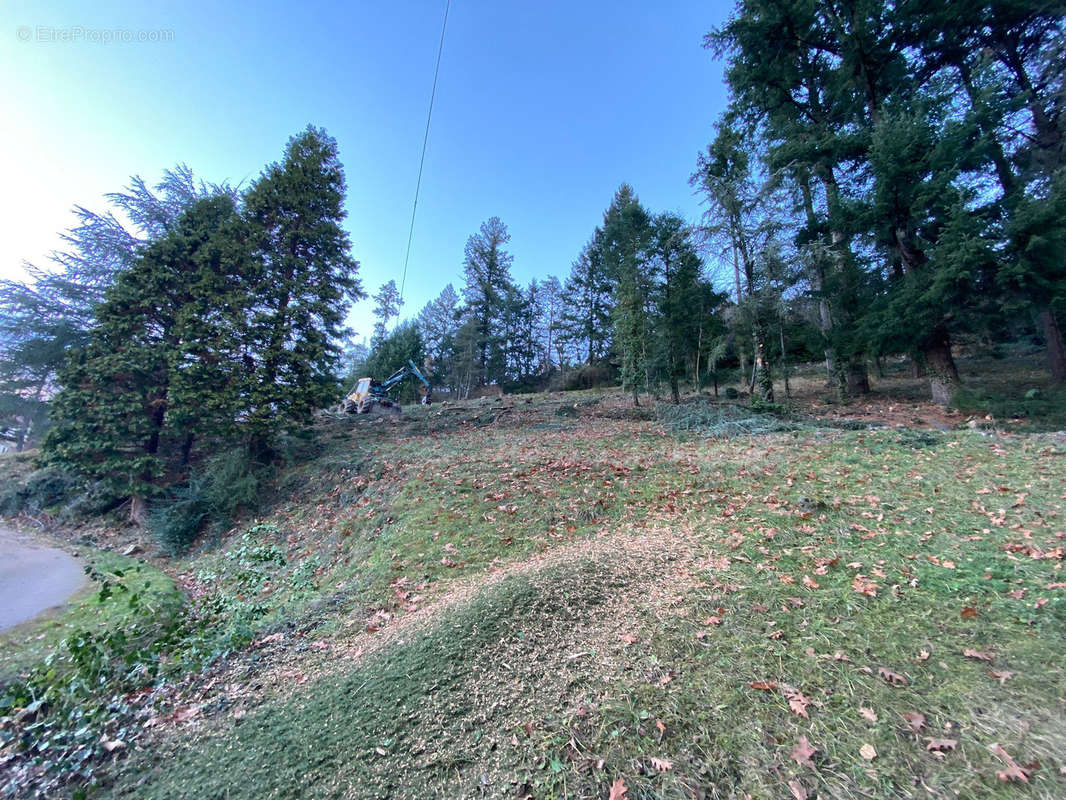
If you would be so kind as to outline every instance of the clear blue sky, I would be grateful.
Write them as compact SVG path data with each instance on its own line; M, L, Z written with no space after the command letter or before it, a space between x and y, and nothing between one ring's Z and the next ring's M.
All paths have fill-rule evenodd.
M0 276L19 276L23 260L41 264L71 221L72 204L104 210L103 193L121 188L135 172L152 181L167 167L183 161L208 180L249 181L280 155L288 137L313 122L337 138L349 183L348 224L364 287L372 292L391 277L399 284L445 0L396 0L350 3L185 3L166 10L143 2L38 2L7 0L0 8L0 89L7 111L0 135L0 169L5 185L0 208ZM415 312L450 281L460 288L464 242L488 216L498 215L510 228L516 280L565 274L621 182L630 182L646 206L696 219L702 210L687 181L726 101L720 66L700 45L701 36L728 16L730 3L452 0L407 283L405 314ZM370 300L354 310L351 323L362 333L370 332ZM119 36L150 41L105 42ZM42 41L67 34L75 41Z

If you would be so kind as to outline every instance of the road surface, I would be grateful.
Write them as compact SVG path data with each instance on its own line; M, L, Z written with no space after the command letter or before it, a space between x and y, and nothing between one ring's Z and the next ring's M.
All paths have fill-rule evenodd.
M85 584L86 578L81 565L72 557L63 551L46 545L28 536L0 526L0 630L4 630L31 619L46 610L61 604Z

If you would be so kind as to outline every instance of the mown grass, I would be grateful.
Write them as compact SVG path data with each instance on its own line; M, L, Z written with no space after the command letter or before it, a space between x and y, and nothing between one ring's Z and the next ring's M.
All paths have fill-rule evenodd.
M388 463L360 464L311 506L294 505L281 525L315 525L337 556L323 557L322 587L342 585L343 601L316 622L342 640L355 611L359 632L378 613L376 626L422 601L413 594L443 595L452 581L581 540L592 545L579 559L507 577L427 628L414 628L391 645L237 721L219 718L186 745L181 733L125 764L117 792L149 797L384 797L465 796L604 797L611 782L623 777L632 797L788 797L788 781L825 797L1015 797L1024 787L995 777L1007 765L988 748L998 743L1028 771L1031 796L1059 797L1064 789L1066 592L1062 588L1063 503L1060 466L1066 450L1058 439L885 431L801 433L718 442L676 438L648 424L580 417L549 430L522 424L397 441ZM662 548L662 558L625 552L616 536L642 537ZM789 757L803 735L816 750L808 764ZM955 740L953 750L929 751L927 737ZM789 692L802 693L807 718L789 708ZM911 730L904 713L924 714L921 730ZM992 662L964 656L967 649L990 655ZM859 754L863 744L875 748L872 761Z

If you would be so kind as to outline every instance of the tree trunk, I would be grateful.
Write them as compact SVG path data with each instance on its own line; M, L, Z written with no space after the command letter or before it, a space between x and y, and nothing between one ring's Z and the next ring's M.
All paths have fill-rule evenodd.
M131 523L140 527L144 527L146 523L148 507L147 499L146 498L135 495L131 497L129 520Z
M1056 316L1052 310L1046 309L1039 312L1043 331L1046 342L1048 365L1053 378L1057 382L1066 382L1066 349L1063 338L1062 329Z
M774 392L773 381L764 332L761 327L757 325L755 334L756 356L756 370L754 378L758 385L760 397L768 403L774 403Z
M849 362L846 378L847 392L849 397L853 397L862 395L869 394L870 388L868 373L865 363L851 359Z
M921 355L929 377L932 398L935 403L946 407L950 403L955 393L960 387L959 375L952 355L950 337L946 328L940 324L923 343Z
M825 192L830 226L829 239L830 249L834 262L837 287L836 307L839 318L829 323L838 325L846 332L854 333L854 307L857 302L856 289L856 277L853 273L853 260L847 236L837 223L843 216L839 187L832 166L825 165L818 173ZM851 354L840 355L826 350L827 365L832 363L831 372L835 377L838 399L846 403L851 397L869 393L869 382L864 361ZM825 313L830 315L831 309L826 307Z
M784 329L783 325L779 325L779 332L781 355L781 362L784 384L785 393L786 399L791 400L791 391L790 386L788 361L786 353L786 346L784 334Z

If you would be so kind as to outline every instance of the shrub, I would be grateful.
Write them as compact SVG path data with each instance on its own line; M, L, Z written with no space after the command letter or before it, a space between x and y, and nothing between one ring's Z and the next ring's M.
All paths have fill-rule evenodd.
M573 369L566 370L558 373L553 376L550 383L550 388L555 391L570 391L613 386L617 384L617 377L615 371L608 366L586 364Z
M71 474L55 467L46 467L31 471L20 479L6 480L0 492L0 515L15 515L21 513L37 514L52 511L66 502L78 491L83 488L81 482Z
M148 519L149 530L165 552L174 555L185 551L207 523L220 530L228 528L241 508L253 506L259 497L260 473L241 448L214 456L207 461L199 474L193 475L186 484L172 488L167 496L154 504Z
M660 405L657 410L657 415L664 424L676 431L693 432L704 436L718 438L730 438L743 435L753 435L800 429L800 425L754 409L736 405L700 402L675 405Z

